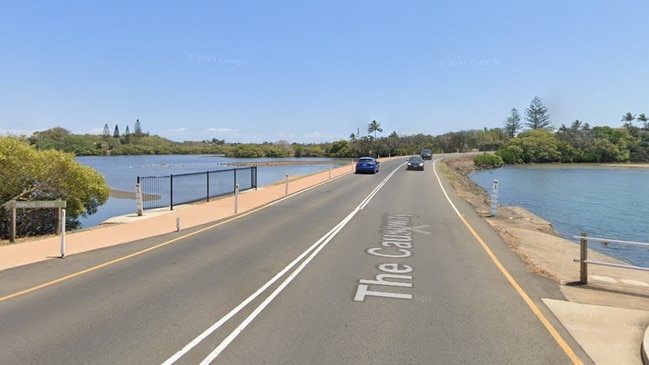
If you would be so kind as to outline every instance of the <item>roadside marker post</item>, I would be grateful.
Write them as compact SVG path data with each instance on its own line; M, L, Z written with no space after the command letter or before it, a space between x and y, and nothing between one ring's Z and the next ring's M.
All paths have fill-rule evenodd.
M60 215L61 218L60 221L61 240L60 247L60 258L64 258L65 256L65 234L66 230L65 229L66 213L66 209L62 207Z
M138 216L142 216L143 214L143 200L141 188L141 184L140 183L136 183L135 189L136 203L136 211Z
M497 179L494 179L493 184L491 199L491 216L495 216L497 212L497 207L498 201L497 203L498 197L498 191L499 183Z
M176 230L178 233L181 229L181 217L177 217L176 222Z
M239 183L235 184L235 191L234 208L234 212L235 214L238 213L238 206L239 188Z
M285 195L288 195L288 173L285 173Z
M588 285L588 267L586 262L588 259L587 236L586 232L582 232L580 240L580 285Z

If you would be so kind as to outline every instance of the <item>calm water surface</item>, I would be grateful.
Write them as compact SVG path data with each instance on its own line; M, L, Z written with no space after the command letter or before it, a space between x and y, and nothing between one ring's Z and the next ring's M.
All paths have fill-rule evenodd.
M534 165L532 166L509 166L497 169L474 172L470 175L471 179L491 193L494 179L499 180L498 203L502 205L519 206L539 216L552 224L558 234L567 239L577 242L573 237L585 232L588 236L609 239L642 242L649 242L649 168L623 168L565 165ZM649 267L649 249L611 244L598 250L610 255L636 265ZM594 243L594 248L601 246Z
M470 176L474 182L491 192L494 178L499 181L498 202L502 205L520 206L550 222L561 237L577 242L573 237L585 232L592 237L643 242L649 242L649 168L620 168L566 165L535 165L531 166L509 166L497 169L474 172ZM117 190L134 191L137 176L155 176L216 170L230 168L226 163L252 161L270 161L274 159L237 159L208 155L149 155L143 156L82 156L76 158L80 163L94 168L104 175L110 187ZM316 165L270 166L258 166L258 186L269 185L283 180L285 175L305 175L329 169L329 164ZM97 213L80 220L84 228L95 226L112 217L136 212L135 201L110 197L106 204L100 207ZM636 265L649 266L649 249L612 245L599 249L612 256ZM334 166L350 162L345 160L305 158L304 160L318 160L331 162Z
M239 159L210 155L146 155L144 156L80 156L75 158L79 163L92 167L104 175L109 186L113 189L134 192L137 176L160 176L176 174L211 171L234 168L227 163L252 161L259 162L279 160L284 161L316 161L329 162L335 167L340 164L351 163L351 160L345 160L322 158L294 158L272 159L268 158L252 159ZM329 169L329 163L309 165L267 166L258 166L258 186L264 186L283 181L286 173L290 176L299 175L306 175ZM83 228L93 227L112 217L128 214L136 212L136 205L135 200L110 197L105 205L99 207L98 212L88 217L81 217L80 221Z

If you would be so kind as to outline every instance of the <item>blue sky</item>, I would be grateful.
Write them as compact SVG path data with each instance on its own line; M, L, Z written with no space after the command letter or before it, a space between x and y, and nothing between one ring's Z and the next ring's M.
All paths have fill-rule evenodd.
M534 96L540 96L556 127L578 120L595 125L621 126L623 113L649 113L649 1L628 1L416 1L57 1L3 0L0 15L0 134L24 135L58 126L77 134L101 134L106 124L123 132L139 119L144 131L177 141L212 139L249 143L285 141L303 143L330 142L348 138L352 132L367 135L367 124L376 119L383 129L382 135L442 134L455 131L502 127L513 107L523 113Z

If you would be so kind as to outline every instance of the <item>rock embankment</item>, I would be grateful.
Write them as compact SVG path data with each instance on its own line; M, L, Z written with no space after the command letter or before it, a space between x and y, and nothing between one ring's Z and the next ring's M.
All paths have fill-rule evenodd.
M448 180L452 184L458 195L476 209L499 234L503 239L520 257L529 266L532 271L562 283L574 280L574 270L566 273L558 266L567 266L561 263L557 265L551 262L556 257L550 258L545 254L547 249L556 250L558 246L564 247L560 250L567 255L560 260L572 261L573 249L579 249L576 244L560 237L549 222L520 207L498 205L496 216L491 216L490 196L485 190L470 179L469 174L476 169L473 160L473 156L463 156L444 159L443 163L448 167Z
M495 216L490 216L490 198L487 192L471 180L468 175L475 169L472 157L453 157L441 161L447 166L446 173L457 194L476 209L502 238L505 243L526 263L531 271L557 282L568 301L646 310L649 303L648 291L649 283L649 272L594 265L588 265L589 281L587 287L595 290L580 290L574 285L580 278L580 264L573 260L580 258L580 245L576 242L559 236L549 222L520 207L499 205ZM615 264L627 264L588 247L588 259ZM610 278L605 281L596 281L591 278Z

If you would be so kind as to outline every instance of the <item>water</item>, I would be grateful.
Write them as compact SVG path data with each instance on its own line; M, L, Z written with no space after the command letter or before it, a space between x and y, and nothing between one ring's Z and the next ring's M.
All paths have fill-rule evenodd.
M75 158L79 163L92 167L103 174L108 184L112 189L133 192L138 176L162 176L166 175L220 170L234 168L227 163L235 163L277 161L316 161L329 162L335 166L351 162L348 160L340 160L324 158L291 158L273 159L269 158L253 159L239 159L210 155L139 155L137 156L80 156ZM269 166L259 166L257 180L259 187L283 181L286 173L290 176L311 174L329 169L329 163L322 164ZM99 207L96 213L87 217L80 217L79 220L83 228L93 227L112 217L135 213L136 209L135 200L109 197L108 201L103 205Z
M491 193L494 178L499 180L498 203L502 205L519 206L550 222L561 237L577 242L573 237L585 232L588 236L609 239L649 243L649 195L646 190L649 186L649 168L623 168L569 165L534 165L532 166L509 166L497 169L474 172L470 176L473 181ZM594 243L594 248L608 255L635 265L649 267L649 249L611 244L606 247Z

